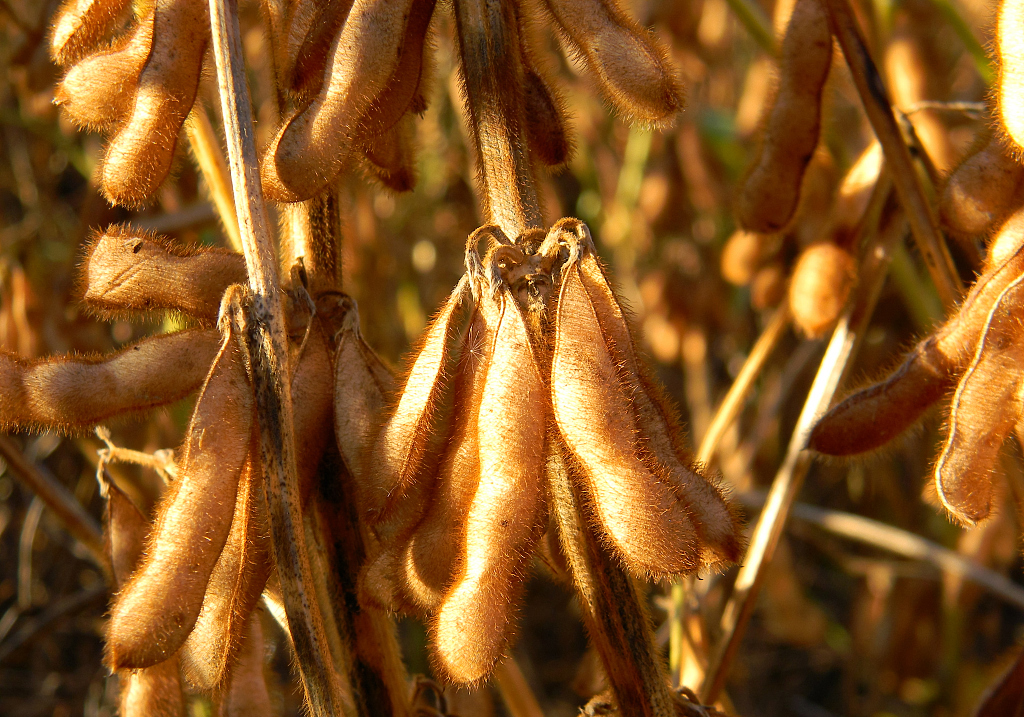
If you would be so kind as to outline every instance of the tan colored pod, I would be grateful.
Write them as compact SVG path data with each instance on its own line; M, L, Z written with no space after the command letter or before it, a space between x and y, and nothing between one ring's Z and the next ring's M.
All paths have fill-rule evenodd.
M237 662L226 690L221 695L219 707L219 717L270 717L274 714L264 672L264 640L260 609L251 614L246 627L246 636L237 657Z
M186 717L186 699L182 689L177 657L173 657L153 666L128 673L122 673L123 684L121 688L119 712L119 717Z
M629 387L623 383L582 280L577 261L563 267L551 372L551 394L556 424L577 468L576 472L591 503L601 532L614 552L635 574L655 576L693 572L700 567L701 544L690 508L675 493L671 477L653 472L641 459L637 423L633 413Z
M77 61L86 55L99 49L108 35L115 30L118 22L127 16L132 6L131 0L65 0L54 17L52 32L50 38L50 54L58 65L67 66Z
M93 241L83 268L83 300L88 306L104 315L114 315L126 311L174 310L210 324L216 321L224 292L230 284L245 283L247 274L243 256L225 249L209 247L186 247L166 239L121 224L110 227Z
M939 498L953 517L969 526L989 517L994 491L992 479L1003 443L1024 412L1024 394L1021 383L1020 368L1024 363L1024 343L1016 311L1024 297L1024 276L1018 276L1002 293L991 308L972 362L962 377L952 400L948 435L935 467L934 476Z
M564 100L554 88L538 60L538 56L542 51L532 47L540 41L530 26L520 27L519 36L523 69L523 99L525 103L523 114L530 152L541 163L550 167L557 167L566 164L574 153L569 119L566 113Z
M884 164L884 156L880 144L875 140L861 154L844 176L837 193L828 232L830 240L836 245L852 253L856 250L855 243L872 195L880 179Z
M136 89L140 75L149 57L153 39L153 14L151 13L136 24L131 32L108 50L97 52L79 61L68 71L55 92L55 100L76 124L90 129L107 131L121 124L131 113L134 103Z
M1021 204L1020 190L1024 176L1024 167L1005 144L1005 140L995 133L980 149L966 157L952 173L945 184L939 205L940 213L943 224L956 234L972 238L985 235Z
M297 468L301 499L304 505L316 487L316 480L321 460L334 433L330 430L334 411L334 397L330 389L333 379L334 370L327 344L327 340L318 322L314 322L300 356L292 359L293 373L291 385Z
M8 354L0 353L0 423L6 431L22 428L44 428L70 432L90 428L102 422L127 413L141 411L176 402L200 388L218 349L218 333L213 330L188 330L146 339L114 354L100 357L61 356L28 362Z
M1001 126L1015 146L1014 151L1020 154L1024 149L1024 5L1017 0L1001 0L998 10L995 43L999 61L999 73L996 91L996 97Z
M191 631L199 615L209 579L231 530L239 481L246 458L252 446L253 398L237 339L227 330L218 356L196 405L179 466L179 476L160 505L143 564L114 601L107 632L107 660L113 669L137 669L161 663L177 652Z
M845 306L856 280L856 262L849 252L830 242L819 242L806 248L798 259L789 284L789 303L794 323L808 338L815 339L824 336L834 325Z
M314 195L335 178L350 158L352 140L375 100L388 85L401 62L403 41L416 0L399 0L385 4L374 0L355 0L339 36L332 46L333 53L321 93L310 105L293 116L280 130L268 149L261 165L264 190L271 200L292 202L304 200Z
M809 441L809 447L820 453L837 456L853 455L873 451L890 442L916 423L928 408L944 396L955 383L953 368L949 361L937 351L935 339L929 338L919 344L898 369L883 380L853 394L833 407L816 422Z
M466 539L467 518L481 479L480 446L478 438L480 405L490 362L494 349L495 332L500 318L500 309L492 296L485 295L480 298L461 348L459 365L454 388L453 433L447 444L438 475L434 496L422 519L402 551L402 570L403 588L411 602L425 611L435 611L454 579L457 564Z
M568 43L598 83L603 94L619 113L634 121L653 123L666 123L684 106L684 92L666 48L654 34L639 25L616 0L546 0L546 4Z
M982 274L990 274L1017 253L1024 244L1024 207L1020 207L1008 217L991 239L988 245Z
M193 685L205 692L221 692L230 680L233 684L232 672L244 648L245 637L261 596L273 567L273 554L260 468L249 458L244 466L239 483L234 514L227 540L210 576L199 616L180 653L182 670Z
M288 33L285 50L286 57L282 65L281 77L285 80L286 90L296 95L298 104L304 106L313 100L323 87L327 63L331 55L331 48L339 33L352 6L352 0L325 3L315 0L300 0L291 4L289 11Z
M828 16L820 0L797 0L782 43L777 93L765 124L758 154L742 184L736 206L738 220L741 226L750 231L770 233L781 231L791 222L798 205L805 171L815 152L820 135L822 94L830 69L833 47Z
M547 392L521 311L509 288L502 288L499 296L500 318L479 406L477 441L479 448L479 486L472 498L464 531L464 552L455 582L441 604L432 627L435 663L446 677L456 683L477 684L487 678L506 649L515 625L515 612L523 590L529 559L547 523L544 487L547 420Z
M684 447L684 440L677 416L663 392L653 381L637 355L634 341L624 313L593 251L587 251L580 260L579 267L585 289L594 309L598 322L615 361L626 368L637 428L646 448L644 459L653 473L670 477L675 494L686 504L701 543L702 561L705 565L733 562L740 557L740 522L735 510L726 500L717 484L700 473L691 454Z
M387 130L369 134L364 146L363 151L371 172L384 186L395 192L410 192L416 185L416 151L415 116L407 113L399 122Z
M152 50L140 76L131 115L108 144L100 173L102 192L111 203L132 206L141 204L155 192L169 173L180 131L195 101L206 46L209 40L209 11L205 3L198 0L156 0Z
M761 311L778 306L786 297L787 283L786 269L780 261L774 261L761 268L756 272L750 285L750 294L751 306L756 310Z
M772 243L778 245L777 241L773 242L771 237L764 235L739 229L732 234L723 248L720 263L721 272L724 279L731 284L738 286L746 286L751 283L757 271L767 257L772 253Z
M100 474L101 490L106 499L105 526L104 535L112 569L115 586L123 585L130 577L141 557L146 537L151 527L149 522L142 514L127 495L111 480L107 478L105 471Z
M444 386L454 317L462 303L469 281L463 277L427 330L419 346L413 353L415 357L406 377L397 402L368 451L364 464L368 468L361 501L373 523L385 514L399 497L414 481L429 441L435 412Z

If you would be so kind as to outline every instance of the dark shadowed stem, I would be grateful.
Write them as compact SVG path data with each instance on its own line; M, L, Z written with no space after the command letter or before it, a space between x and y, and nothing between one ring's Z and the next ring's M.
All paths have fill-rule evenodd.
M295 458L294 433L288 365L287 343L271 234L262 195L254 136L253 116L245 76L236 0L210 0L211 28L235 203L252 296L250 301L234 307L234 320L241 326L244 348L248 349L256 399L261 453L274 553L301 680L310 712L315 717L332 717L354 714L351 702L332 663L332 657L323 623L323 607L319 603L305 538Z
M99 525L85 510L72 493L65 488L57 479L44 468L28 460L10 437L0 435L0 453L13 473L51 510L64 525L70 534L85 547L96 564L109 576L110 566Z
M589 636L603 663L609 684L614 693L622 717L669 717L675 714L674 705L658 652L653 644L647 612L632 580L597 542L583 513L585 509L563 458L556 449L548 458L549 493L552 513L558 527L560 539L579 598Z
M861 291L840 318L792 434L785 458L777 473L741 564L731 596L723 612L720 624L722 638L713 651L700 695L703 702L710 703L716 701L725 685L730 666L744 634L765 577L766 567L770 563L794 501L812 461L812 455L807 446L811 431L819 416L828 408L857 349L880 293L894 246L906 235L906 222L901 212L892 210L892 202L880 227L877 222L869 229L871 236L859 272Z
M477 170L486 221L499 225L508 237L513 239L527 229L542 227L540 207L527 144L524 119L523 71L520 56L514 3L503 0L456 0L455 8L462 63L461 70L465 82L466 108L477 151Z
M927 198L894 114L888 93L871 57L847 0L822 0L828 10L833 32L841 47L869 120L882 148L900 201L904 209L913 236L943 303L947 308L955 304L963 295L964 289L940 230L935 213Z
M309 283L311 293L341 289L339 254L341 235L341 218L337 191L333 186L307 201L282 207L284 232L291 249L285 253L285 262L293 261L295 257L302 256ZM290 271L291 266L287 265L282 269Z

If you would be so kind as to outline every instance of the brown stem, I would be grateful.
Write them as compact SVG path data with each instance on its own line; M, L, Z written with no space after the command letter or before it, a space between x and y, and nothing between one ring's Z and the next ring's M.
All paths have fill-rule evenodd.
M455 11L461 56L461 70L465 85L465 102L477 152L477 172L481 193L485 201L485 221L499 225L509 238L514 238L528 229L542 227L542 221L526 136L524 118L523 72L514 3L503 0L455 0Z
M352 702L334 666L323 622L323 608L319 603L305 538L297 475L287 342L272 240L262 195L254 134L253 115L245 76L236 0L210 0L211 28L236 210L252 295L248 306L233 305L233 319L240 326L243 348L247 350L255 390L261 454L274 553L300 675L310 713L316 717L354 715Z
M281 251L287 263L282 269L289 270L291 262L301 256L309 279L309 288L312 293L342 288L338 250L340 246L341 222L339 201L335 189L329 188L308 201L283 207L284 236L289 246Z
M675 714L673 700L658 652L652 640L647 612L632 580L597 542L584 515L585 508L564 459L556 449L548 458L549 496L561 543L580 601L589 636L601 659L622 717L669 717Z
M956 303L963 295L964 289L939 228L934 211L927 199L894 115L889 95L872 59L847 0L823 0L829 14L833 32L839 43L852 75L866 113L882 148L900 202L904 209L915 241L944 305L948 308Z

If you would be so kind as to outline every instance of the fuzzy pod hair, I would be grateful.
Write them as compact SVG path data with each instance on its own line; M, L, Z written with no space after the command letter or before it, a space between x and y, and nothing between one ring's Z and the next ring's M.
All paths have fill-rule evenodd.
M386 187L395 192L407 192L412 190L416 183L416 149L415 116L408 113L388 130L370 134L364 142L363 151L369 172Z
M156 665L124 674L120 697L118 714L122 717L186 717L186 698L182 688L178 660L173 657Z
M1000 124L1007 137L1014 144L1013 151L1019 156L1024 150L1024 5L1017 0L1002 0L999 5L995 36L999 72L996 88L996 99Z
M82 267L83 302L102 317L114 317L129 311L172 310L210 325L216 322L223 293L230 285L246 281L247 274L243 256L225 249L209 247L187 247L167 239L123 225L113 225L94 239L87 251L87 257Z
M75 124L96 131L111 131L123 123L131 114L140 75L149 57L153 42L154 16L152 12L136 22L130 33L123 36L108 49L98 51L79 60L72 66L56 89L54 101L64 110Z
M321 91L314 100L285 123L268 149L262 163L262 181L268 197L277 201L294 202L309 198L335 179L352 154L352 141L398 72L402 72L402 91L419 81L406 80L406 55L417 55L422 65L423 42L417 47L406 41L408 32L426 15L421 31L424 37L428 26L433 0L399 0L393 3L381 3L370 0L355 0L332 48L332 54ZM408 108L408 102L393 116L392 125ZM379 127L383 117L372 120L373 126ZM414 87L409 95L410 99L416 94Z
M175 654L185 641L199 617L209 580L230 533L241 475L253 441L253 398L241 351L233 332L226 328L218 355L196 404L179 465L179 477L161 502L144 560L128 584L119 593L111 611L107 632L107 661L113 669L139 669L159 663Z
M657 125L669 123L683 107L685 94L666 48L653 33L639 25L616 0L546 0L545 4L570 48L595 80L606 100L622 115L632 121Z
M132 6L131 0L65 0L55 15L50 40L50 53L56 63L62 66L72 65L83 57L101 48L105 40L128 14Z
M264 670L264 637L260 611L256 610L251 616L246 627L246 635L239 650L236 667L226 688L219 696L219 716L224 717L271 717L275 714L266 681Z
M6 431L39 428L70 432L82 431L121 415L143 411L178 401L201 387L212 362L217 355L218 335L215 330L188 330L149 338L112 354L101 356L56 356L30 361L0 352L0 424Z
M944 186L939 204L940 215L944 225L955 234L970 238L986 235L1021 204L1020 190L1024 177L1024 167L1006 145L1005 139L996 133L966 157L953 171Z
M797 209L805 172L818 144L820 132L822 95L831 64L833 45L827 12L820 0L797 0L782 42L778 86L775 98L766 120L758 153L740 189L736 207L737 217L741 226L750 231L765 233L779 232L789 225Z
M197 93L205 50L210 38L208 8L199 0L155 0L152 49L139 78L130 115L109 142L100 171L101 189L110 203L137 206L148 199L161 185L169 173L182 126L192 108Z
M524 12L520 10L519 19L522 25L519 34L523 75L524 124L531 156L545 166L558 167L567 164L574 151L570 121L566 111L564 99L554 87L543 61L543 50L540 46L542 40Z
M485 320L496 328L477 413L476 441L478 448L479 484L469 504L455 579L438 609L431 628L435 664L452 682L474 684L484 681L504 653L514 629L516 608L523 592L529 560L546 526L545 476L547 393L521 310L510 289L504 286L497 297L481 296L482 314L493 314Z

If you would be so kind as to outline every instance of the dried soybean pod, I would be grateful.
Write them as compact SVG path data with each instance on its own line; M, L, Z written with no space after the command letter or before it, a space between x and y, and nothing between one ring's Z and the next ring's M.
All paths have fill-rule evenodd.
M119 715L123 717L186 717L186 700L182 688L177 657L172 657L158 664L123 675L125 683L121 689Z
M826 241L813 244L803 251L797 261L788 289L790 307L794 323L808 338L815 339L822 337L836 322L845 305L856 280L856 261L848 250Z
M1020 207L1008 217L989 242L984 263L983 274L989 274L994 271L1019 251L1024 241L1024 207Z
M190 330L148 338L117 353L100 357L64 356L28 361L0 352L0 424L7 430L32 427L71 431L85 429L117 416L172 403L192 393L200 387L217 352L217 332L212 330Z
M723 249L720 262L721 272L724 279L735 286L745 286L750 284L766 257L773 253L773 243L777 247L778 241L773 242L771 237L754 232L749 232L741 229L734 232L727 241Z
M126 123L109 142L101 170L101 183L104 194L113 204L139 205L153 194L169 173L181 127L192 108L197 93L205 48L209 38L209 12L205 4L197 0L155 0L152 50L140 76L133 109Z
M578 467L585 494L589 496L602 532L614 551L635 574L657 576L694 572L700 565L700 546L695 526L688 509L675 494L671 478L652 473L641 459L629 388L623 384L580 275L578 262L570 262L564 269L559 293L551 378L551 397L557 426Z
M453 319L464 298L469 280L464 276L425 333L402 387L397 404L388 417L373 443L368 445L369 451L364 462L367 478L364 482L363 504L373 523L385 514L401 494L408 488L417 472L430 437L431 425L445 381Z
M812 432L808 446L821 454L840 456L860 454L880 448L904 432L918 420L930 406L943 397L955 383L953 365L937 350L935 338L929 338L919 344L898 369L881 382L860 390L833 407L819 419Z
M737 203L737 217L741 226L750 231L769 233L780 231L790 223L798 204L805 172L818 144L820 130L822 94L830 67L833 48L827 13L819 0L797 0L782 45L779 72L779 83L775 99L766 121L758 154L742 184Z
M574 149L570 129L570 123L565 110L564 100L552 86L539 59L544 52L534 47L540 42L535 30L527 21L519 32L523 70L523 97L525 104L523 115L528 144L534 157L546 166L557 167L566 164L571 157Z
M94 130L109 130L121 124L132 112L138 80L152 48L154 27L153 14L149 14L135 24L131 34L123 38L110 49L95 53L79 61L68 71L55 92L55 100L76 124Z
M480 405L489 364L494 350L495 331L500 319L500 308L489 291L483 290L461 347L459 364L454 387L454 428L439 470L434 496L422 519L402 550L402 569L403 587L410 601L428 612L437 608L454 577L459 554L466 541L467 518L481 479L480 446L478 438Z
M238 660L227 688L220 698L220 717L271 717L274 713L266 683L264 671L264 640L260 610L251 614L246 630L247 634L238 655Z
M230 330L225 328L223 342L195 408L179 466L179 476L160 505L144 561L113 605L107 632L107 662L115 669L148 667L170 658L181 646L194 626L202 606L207 584L230 532L240 476L252 443L253 397L238 343Z
M337 40L332 47L333 53L324 86L312 104L295 115L282 127L268 149L261 166L264 189L271 200L292 202L308 199L333 180L350 157L352 138L374 101L388 85L401 61L403 40L415 0L398 0L386 3L373 0L355 0Z
M273 558L260 467L247 458L239 483L234 515L228 537L210 576L201 610L194 626L180 652L182 668L191 683L204 692L222 691L229 682L233 683L233 670L244 648L245 635L273 567Z
M603 94L619 113L634 121L653 123L667 123L684 105L684 91L665 47L653 33L640 26L621 6L617 0L546 0L546 5L562 32L564 38L598 83Z
M859 235L858 230L862 223L871 198L879 182L884 164L884 157L880 144L875 140L861 154L846 173L838 190L834 205L828 234L832 242L842 248L852 251L856 249L855 244Z
M406 114L399 122L387 130L368 134L363 151L370 171L387 188L396 192L410 192L416 185L416 152L415 119L412 114Z
M480 480L467 515L462 563L454 585L445 596L433 626L436 665L453 682L475 684L485 680L506 649L515 623L515 612L523 590L529 559L547 523L543 481L544 477L547 391L536 360L524 319L510 289L503 287L500 294L501 313L479 406L477 435Z
M1017 0L1001 0L998 12L995 42L999 60L999 74L996 91L1000 122L1008 137L1015 145L1014 152L1019 153L1024 151L1024 5Z
M296 444L296 457L301 499L304 505L315 489L317 472L323 455L333 435L329 428L332 421L334 409L334 398L330 389L333 379L333 367L324 333L317 322L312 325L301 355L292 359L293 372L291 386L294 408L294 429Z
M654 474L670 477L673 489L680 500L684 501L701 543L702 561L706 565L738 560L740 548L738 515L726 500L718 486L695 469L693 458L684 447L684 440L677 416L664 394L649 377L646 369L637 356L634 341L623 311L593 251L593 245L586 231L588 249L579 262L579 270L587 295L593 306L602 334L610 345L610 351L617 364L623 365L631 378L629 388L632 396L635 420L647 454L642 458Z
M286 50L287 57L281 77L287 78L287 90L295 94L299 105L308 104L322 89L327 62L331 54L331 47L340 31L352 4L351 0L337 2L318 3L312 2L298 2L293 5Z
M142 555L144 542L150 528L150 524L126 494L103 471L99 475L101 492L107 500L105 519L105 535L112 568L115 586L123 585L130 577Z
M116 29L118 22L124 18L131 9L131 0L65 0L55 16L51 37L50 48L51 55L57 64L67 66L77 61L87 54L99 49L107 36Z
M1019 323L1014 311L1024 297L1024 276L1018 276L1003 292L990 311L972 362L962 377L952 400L948 436L935 466L934 477L940 500L953 517L968 525L974 525L991 513L993 493L992 476L1004 441L1024 413L1024 394L1021 389L1020 367L1024 362L1024 348Z
M773 261L760 269L756 272L750 284L750 292L751 306L756 310L761 311L778 306L786 296L787 282L786 269L780 261Z
M1024 167L1006 145L1004 138L996 132L977 151L967 156L953 171L946 183L939 203L940 215L944 225L957 235L972 238L986 234L1020 204L1020 190L1024 176Z
M208 247L187 247L124 225L110 227L93 241L83 268L83 299L90 308L105 316L116 315L125 311L174 310L207 323L215 323L224 291L232 284L245 283L247 275L243 256L225 249Z

